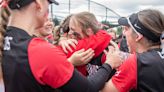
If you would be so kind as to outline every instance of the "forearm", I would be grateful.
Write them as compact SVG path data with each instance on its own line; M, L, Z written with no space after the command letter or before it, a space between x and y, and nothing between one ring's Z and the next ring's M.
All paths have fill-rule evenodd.
M98 72L93 75L88 76L88 79L96 91L97 90L98 90L102 89L105 83L109 78L110 76L110 79L112 75L112 71L113 71L110 65L106 64L104 64L98 69L100 70L96 71Z
M109 65L105 64L101 67L100 68L96 74L91 76L87 76L89 77L87 78L82 75L76 70L75 70L73 75L71 79L70 79L68 83L67 83L63 86L60 88L63 92L97 92L103 87L105 83L108 79L110 75L111 71L112 73L112 69Z

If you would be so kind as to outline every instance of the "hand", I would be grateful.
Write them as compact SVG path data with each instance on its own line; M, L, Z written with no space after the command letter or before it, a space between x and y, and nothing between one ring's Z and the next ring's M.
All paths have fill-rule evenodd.
M78 66L87 64L93 57L95 54L94 55L94 50L90 49L86 50L86 51L83 49L80 50L75 52L74 52L70 58L68 58L68 61L72 63L74 66Z
M108 63L111 67L115 69L119 67L123 62L123 60L120 56L121 51L120 53L118 46L112 41L109 43L112 43L110 44L114 46L108 46L108 49L109 51L104 50L104 52L106 55L106 62L104 63Z
M68 51L73 52L72 47L71 49L71 45L75 50L77 43L78 45L78 41L74 39L63 39L59 41L58 45L60 45L65 53L68 53Z

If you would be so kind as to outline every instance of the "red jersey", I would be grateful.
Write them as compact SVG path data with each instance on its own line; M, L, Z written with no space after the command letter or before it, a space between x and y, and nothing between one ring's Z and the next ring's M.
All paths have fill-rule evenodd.
M115 74L112 78L112 81L115 86L119 91L120 92L127 92L132 89L136 88L137 84L137 61L136 54L131 54L127 59L119 68Z
M92 35L87 38L86 38L79 40L78 39L78 43L76 49L75 48L73 52L69 52L68 55L69 58L74 52L79 50L83 48L86 49L92 48L93 49L95 54L94 58L100 55L103 51L108 45L110 43L111 37L107 32L103 30L99 30L96 34ZM82 66L78 66L77 68L83 75L87 75L86 66L84 65ZM105 61L105 57L103 54L103 58L102 61L103 59L102 63L103 62Z
M59 49L53 45L49 43L43 39L39 38L35 38L33 39L32 39L29 45L28 50L29 61L30 67L34 76L38 82L42 84L46 84L50 85L54 88L57 88L62 86L69 81L69 80L72 76L74 68L72 64L66 61L67 59L66 55Z

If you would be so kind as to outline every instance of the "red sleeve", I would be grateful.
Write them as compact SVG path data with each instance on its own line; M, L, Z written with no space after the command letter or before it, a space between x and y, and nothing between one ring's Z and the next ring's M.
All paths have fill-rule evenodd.
M99 30L96 34L92 35L87 38L81 39L83 40L78 40L78 44L75 50L71 53L69 51L68 56L69 58L73 53L74 52L79 50L83 48L86 49L92 48L95 52L95 57L96 57L101 54L102 51L106 48L109 43L111 39L111 37L107 32L103 30Z
M131 90L132 88L136 88L137 82L137 68L136 55L132 54L134 55L130 55L128 59L123 63L115 74L112 78L112 81L115 86L119 91L120 92L127 92Z
M49 34L51 35L46 36L46 38L52 41L54 40L54 38L53 34Z
M58 48L42 39L37 38L33 38L35 39L32 39L29 45L28 50L29 61L30 67L35 78L38 82L44 85L47 84L54 88L57 88L62 86L69 81L72 76L74 68L72 64L67 61L67 58L65 54L59 49Z

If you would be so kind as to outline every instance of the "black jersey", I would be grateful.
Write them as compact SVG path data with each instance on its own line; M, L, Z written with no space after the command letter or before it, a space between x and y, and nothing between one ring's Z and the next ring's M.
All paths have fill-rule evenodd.
M138 54L138 59L137 57L138 63L137 61L138 68L137 66L138 70L137 92L164 92L164 56L162 56L161 52L160 54L160 49L155 49L151 50L147 52L140 54Z
M164 71L163 73L164 67L164 58L161 53L160 50L161 49L154 49L138 54L133 54L129 55L127 59L120 67L117 71L115 75L112 77L112 81L115 86L116 86L119 91L120 92L127 92L131 90L132 89L134 89L133 92L164 92L164 87L163 89L164 81Z
M42 85L36 81L31 71L28 59L28 54L27 50L29 42L33 38L30 36L24 31L20 29L13 27L9 27L5 35L4 47L2 63L3 76L4 76L5 92L50 92L55 90L45 85Z

